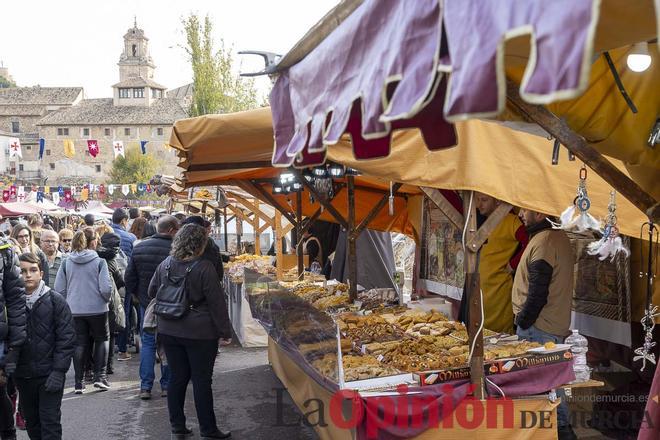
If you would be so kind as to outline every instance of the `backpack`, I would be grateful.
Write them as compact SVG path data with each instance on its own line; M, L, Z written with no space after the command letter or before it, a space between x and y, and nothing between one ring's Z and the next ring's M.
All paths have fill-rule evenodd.
M162 280L155 297L154 312L157 316L165 319L176 320L183 318L188 312L192 306L190 303L186 290L186 278L200 260L196 261L187 267L183 275L176 277L170 275L170 270L172 259L170 255L163 263L165 268L165 276Z

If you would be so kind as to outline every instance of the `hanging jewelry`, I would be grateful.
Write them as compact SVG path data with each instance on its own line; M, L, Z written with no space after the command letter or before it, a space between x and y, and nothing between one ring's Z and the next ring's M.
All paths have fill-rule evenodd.
M640 235L640 240L643 240L644 227L648 227L648 244L649 242L647 265L647 272L640 271L639 278L647 277L647 289L645 315L641 321L645 334L644 342L642 346L634 350L635 355L633 361L642 361L641 372L645 369L647 361L655 365L656 363L655 353L653 353L653 349L657 343L653 340L653 332L655 325L655 318L659 316L658 307L652 304L653 284L655 276L653 271L654 267L654 261L657 262L660 232L656 226L651 222L646 222L641 226ZM640 261L643 261L643 245L640 249ZM655 259L653 253L654 241L655 236L655 250L656 252Z
M574 200L573 205L566 209L561 215L559 224L551 222L555 229L561 229L569 231L584 232L590 230L600 231L600 222L588 212L591 205L586 186L587 170L584 165L580 168L579 181L576 198Z
M601 239L588 245L587 252L590 255L597 255L601 261L609 257L612 263L617 255L620 251L627 258L631 252L625 246L619 234L619 230L617 226L615 191L610 192L610 201L608 207L608 213L603 231Z

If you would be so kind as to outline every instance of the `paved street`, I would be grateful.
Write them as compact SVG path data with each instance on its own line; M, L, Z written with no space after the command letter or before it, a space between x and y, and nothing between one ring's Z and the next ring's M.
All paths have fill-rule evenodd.
M155 387L151 401L142 401L137 398L139 390L138 370L139 358L135 356L129 361L116 363L115 374L110 376L113 389L107 392L90 391L81 396L73 395L73 368L68 373L63 405L63 439L70 440L133 439L170 439L166 399L160 397L160 390ZM276 400L274 388L282 386L268 365L266 349L245 349L238 347L228 347L218 356L215 369L214 382L216 414L221 427L232 431L232 439L269 440L283 439L296 440L309 440L318 438L310 428L275 426L277 422ZM190 384L186 404L188 423L195 431L195 438L199 438L199 431L195 414L191 385ZM297 419L298 410L285 392L285 406L282 413L284 421L288 424ZM18 438L24 440L28 439L26 432L20 432Z

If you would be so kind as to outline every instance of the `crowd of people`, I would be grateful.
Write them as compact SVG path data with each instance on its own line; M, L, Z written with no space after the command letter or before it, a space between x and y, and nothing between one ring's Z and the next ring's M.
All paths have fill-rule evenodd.
M227 438L231 434L218 428L213 408L212 375L219 344L231 340L231 331L223 287L223 258L218 247L210 237L210 223L199 216L165 215L155 219L135 208L128 210L118 208L109 221L90 215L72 219L67 226L36 215L4 222L4 236L0 236L0 370L0 440L16 439L16 428L25 429L31 439L62 439L61 408L66 374L73 363L75 394L84 394L89 386L101 392L110 389L114 362L132 359L128 347L132 344L139 346L140 399L149 401L156 376L154 367L160 362L160 394L167 399L172 435L182 438L192 435L192 429L185 423L184 404L188 384L192 381L201 437L210 439Z

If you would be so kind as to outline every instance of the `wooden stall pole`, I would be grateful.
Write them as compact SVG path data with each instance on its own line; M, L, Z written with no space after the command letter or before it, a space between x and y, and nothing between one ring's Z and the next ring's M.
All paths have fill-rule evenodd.
M236 251L237 255L243 254L242 253L242 242L243 220L241 216L236 214L235 218L236 224Z
M355 187L354 176L347 176L348 202L347 240L348 256L348 267L349 277L348 277L350 286L349 293L349 300L352 304L357 298L357 264L356 243L357 237L353 234L355 227Z
M282 253L283 255L282 243L283 233L281 223L282 214L276 209L275 211L274 220L275 225L273 229L274 231L275 246L276 260L276 269L277 279L281 280L283 276L283 262Z
M297 244L296 248L298 276L300 280L303 276L304 266L303 248L302 235L302 192L296 192L296 236Z
M468 320L467 324L468 342L472 356L470 360L470 367L471 381L475 388L474 392L476 399L483 400L485 396L483 340L483 330L481 326L483 319L483 306L480 291L479 262L479 247L466 245L465 259L466 293L468 301ZM464 206L468 209L465 228L465 243L470 243L477 232L476 204L473 199L475 194L471 191L465 191Z
M256 214L260 213L259 206L259 200L255 198L254 203L256 209L255 214L253 221L254 236L255 250L255 255L261 255L260 240L260 235L259 231L260 225L260 217Z
M223 232L224 230L224 242L225 252L228 252L228 228L227 230L228 222L227 209L226 205L223 209L224 225Z

